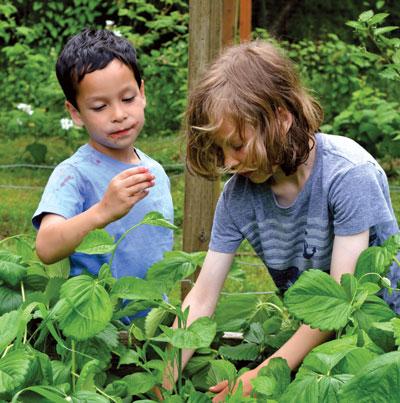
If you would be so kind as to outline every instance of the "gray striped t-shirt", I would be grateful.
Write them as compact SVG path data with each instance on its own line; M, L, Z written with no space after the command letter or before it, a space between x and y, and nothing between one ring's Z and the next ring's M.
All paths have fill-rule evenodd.
M370 245L379 245L389 236L398 232L398 226L392 208L386 175L375 159L365 150L350 138L319 133L316 136L316 156L311 174L294 202L288 208L279 205L267 182L260 184L253 184L248 178L235 174L226 184L218 202L209 246L211 250L223 253L234 253L243 239L247 239L268 268L278 288L283 292L293 283L304 270L312 268L321 269L329 273L334 235L343 236L357 234L370 228Z

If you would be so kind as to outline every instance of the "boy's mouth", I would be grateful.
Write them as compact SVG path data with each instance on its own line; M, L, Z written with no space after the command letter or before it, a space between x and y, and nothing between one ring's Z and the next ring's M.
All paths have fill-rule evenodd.
M128 135L131 128L125 128L127 129L122 129L118 131L112 132L110 135L110 137L115 138L123 137Z

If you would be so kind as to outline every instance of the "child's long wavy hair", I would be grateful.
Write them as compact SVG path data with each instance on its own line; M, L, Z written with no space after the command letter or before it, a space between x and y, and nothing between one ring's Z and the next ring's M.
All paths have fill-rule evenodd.
M228 48L210 67L190 95L186 117L187 149L186 160L189 171L209 179L213 179L226 170L224 166L224 156L221 148L215 143L215 139L225 121L235 128L234 132L224 134L223 142L229 143L232 136L239 134L240 138L244 140L244 130L250 127L255 134L247 143L247 161L241 163L248 169L262 169L271 174L273 166L278 166L288 175L293 174L299 165L306 161L315 142L314 135L323 121L323 113L319 104L302 85L291 61L272 45L261 41L254 41ZM282 117L287 110L292 116L292 123L288 132Z

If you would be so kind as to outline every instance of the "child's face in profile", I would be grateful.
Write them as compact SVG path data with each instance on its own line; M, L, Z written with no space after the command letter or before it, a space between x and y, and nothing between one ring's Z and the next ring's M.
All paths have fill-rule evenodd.
M273 173L269 172L262 168L247 166L252 159L250 154L250 149L248 145L250 139L257 135L256 134L255 129L249 126L246 127L242 137L240 135L233 125L227 121L224 121L215 138L215 143L222 149L224 156L224 164L225 168L246 177L254 183L263 183L271 177ZM274 172L277 167L273 167Z
M115 58L105 68L86 74L78 86L77 101L79 112L67 101L67 107L76 125L84 125L90 137L90 144L99 151L112 157L117 157L130 149L138 136L144 124L144 111L146 103L143 81L140 89L131 69Z

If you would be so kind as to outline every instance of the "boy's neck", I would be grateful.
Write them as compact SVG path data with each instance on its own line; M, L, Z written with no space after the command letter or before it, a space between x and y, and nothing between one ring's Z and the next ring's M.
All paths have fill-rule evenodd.
M97 150L99 152L109 157L126 164L140 164L140 159L134 147L130 146L129 148L119 149L113 149L106 147L102 146L95 142L89 141L90 146Z

